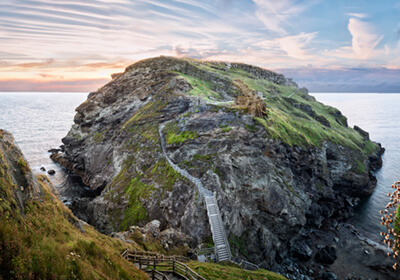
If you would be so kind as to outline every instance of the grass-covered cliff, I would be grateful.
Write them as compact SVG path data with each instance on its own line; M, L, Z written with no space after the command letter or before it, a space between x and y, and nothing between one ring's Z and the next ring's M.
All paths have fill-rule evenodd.
M98 196L94 200L75 204L75 212L103 231L125 230L132 224L142 225L157 218L161 223L161 230L172 228L180 230L193 238L189 245L195 245L209 236L210 232L201 197L194 185L170 167L162 153L159 130L162 124L162 136L167 144L167 153L173 162L200 180L207 189L216 192L225 225L235 254L267 267L290 253L288 248L297 242L300 231L308 227L320 227L325 218L345 218L351 215L353 197L370 195L376 182L370 171L379 166L381 148L370 140L367 133L361 129L348 127L346 118L336 109L317 102L305 89L301 89L291 80L280 74L254 66L237 63L207 62L190 59L160 57L140 61L132 65L99 90L90 94L85 102L78 107L72 128L64 139L65 153L55 154L52 158L80 176Z
M127 244L99 233L91 226L82 224L78 221L68 208L63 205L51 191L48 179L44 176L34 177L21 153L9 133L0 129L0 279L147 279L147 276L120 256L121 252L126 249Z

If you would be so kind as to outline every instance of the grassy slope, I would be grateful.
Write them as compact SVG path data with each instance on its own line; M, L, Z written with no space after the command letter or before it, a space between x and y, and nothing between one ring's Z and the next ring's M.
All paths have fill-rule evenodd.
M43 201L31 200L25 203L25 215L21 214L13 195L13 189L15 188L8 173L8 166L0 150L0 267L0 279L124 279L147 279L147 276L122 258L119 254L127 247L125 243L99 233L90 226L84 226L84 233L70 222L76 223L76 219L73 215L51 192L47 184L47 177L37 177L45 193Z
M265 129L273 139L279 139L291 146L298 146L302 147L315 146L320 147L324 140L352 148L354 150L361 150L364 154L369 155L375 150L376 146L370 141L364 141L361 135L353 129L343 125L344 116L336 117L333 115L339 111L334 108L318 102L301 91L296 91L296 87L290 86L279 85L264 79L260 79L241 69L235 68L231 68L227 71L223 70L221 64L210 62L205 62L199 63L190 59L189 61L201 69L218 75L232 81L239 79L251 89L262 94L265 99L268 110L268 117L256 119ZM201 97L207 100L214 99L218 100L222 96L214 90L218 85L184 74L178 73L184 78L194 87L188 94ZM315 115L313 118L304 111L292 105L295 104L310 105ZM314 118L317 117L329 121L330 127L325 126ZM288 98L295 91L294 95Z
M286 279L286 278L278 274L265 270L261 269L254 271L243 270L236 265L231 263L222 263L218 264L208 263L203 263L193 261L189 263L189 267L207 279L218 280L228 279L235 280L243 279L250 280L282 280Z

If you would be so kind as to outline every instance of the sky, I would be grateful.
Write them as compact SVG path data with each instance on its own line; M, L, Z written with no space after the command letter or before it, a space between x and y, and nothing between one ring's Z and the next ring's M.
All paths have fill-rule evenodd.
M286 0L78 0L0 0L0 91L45 91L88 92L93 91L109 81L112 73L124 72L125 67L141 59L163 55L211 60L249 63L281 73L292 78L302 87L306 87L312 92L400 92L400 0L306 0L302 1Z

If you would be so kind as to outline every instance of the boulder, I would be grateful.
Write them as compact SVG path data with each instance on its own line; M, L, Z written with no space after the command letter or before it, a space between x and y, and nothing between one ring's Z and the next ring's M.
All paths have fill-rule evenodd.
M325 246L320 249L319 250L315 256L315 261L322 264L326 264L328 265L333 264L337 257L337 250L335 247L331 246Z
M291 251L291 256L301 261L307 261L311 259L313 251L312 250L307 244L306 241L302 240L298 242L297 242L292 246Z

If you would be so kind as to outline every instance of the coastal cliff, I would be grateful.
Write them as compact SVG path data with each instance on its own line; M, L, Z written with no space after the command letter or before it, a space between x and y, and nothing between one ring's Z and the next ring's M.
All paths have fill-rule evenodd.
M178 166L200 180L206 189L216 193L225 228L235 254L267 268L298 252L293 252L293 248L310 248L307 232L312 228L319 229L326 221L351 217L356 198L371 195L377 181L370 171L380 167L383 148L371 141L365 131L348 127L346 118L339 110L319 103L303 88L298 88L296 83L280 74L253 66L237 63L210 62L166 57L160 57L140 61L128 67L125 72L113 76L113 80L95 92L89 94L88 99L78 107L72 128L63 140L65 152L52 154L52 159L81 177L93 193L94 198L75 198L71 207L75 214L105 233L125 230L134 225L142 226L155 219L161 221L160 230L173 228L191 237L192 248L211 235L201 196L194 185L170 166L162 153L159 128L163 127L161 137L165 137L167 155Z

